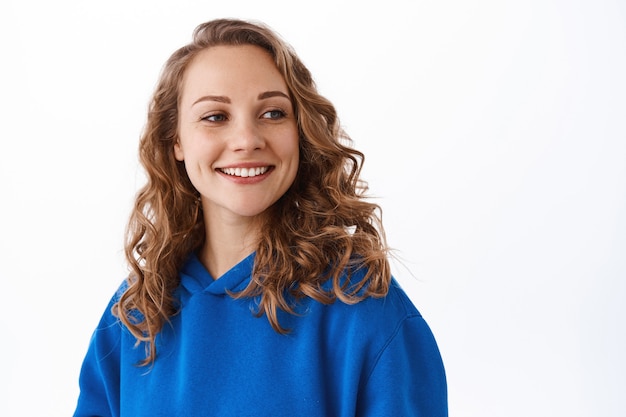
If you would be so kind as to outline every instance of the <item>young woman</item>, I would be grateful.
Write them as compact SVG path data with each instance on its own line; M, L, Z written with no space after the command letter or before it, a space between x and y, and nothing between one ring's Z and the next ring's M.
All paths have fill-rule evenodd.
M167 62L153 97L140 147L140 159L147 173L147 183L138 193L127 231L126 256L131 270L128 278L114 296L93 336L80 374L80 395L74 416L447 416L447 398L444 368L434 337L421 315L391 276L379 207L363 199L366 184L359 179L363 154L351 148L331 103L317 93L312 77L291 48L266 26L243 21L219 19L197 26L191 43L176 51Z

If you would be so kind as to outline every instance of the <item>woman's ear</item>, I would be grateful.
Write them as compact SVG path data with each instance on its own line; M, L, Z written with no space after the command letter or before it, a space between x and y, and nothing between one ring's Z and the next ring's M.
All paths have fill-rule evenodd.
M176 160L180 161L184 161L184 155L183 151L182 146L179 139L177 139L174 145L174 153Z

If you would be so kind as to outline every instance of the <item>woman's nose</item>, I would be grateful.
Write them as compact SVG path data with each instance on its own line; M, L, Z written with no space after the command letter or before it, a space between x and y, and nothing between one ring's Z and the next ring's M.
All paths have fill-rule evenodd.
M229 139L229 147L234 151L251 151L261 149L265 146L265 141L261 131L260 130L257 125L256 120L250 120L246 118L242 118L233 122L233 130Z

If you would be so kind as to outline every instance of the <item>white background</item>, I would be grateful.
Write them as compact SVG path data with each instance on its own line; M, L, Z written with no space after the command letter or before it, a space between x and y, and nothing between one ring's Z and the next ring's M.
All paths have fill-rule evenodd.
M366 156L364 175L383 210L389 240L404 264L394 263L395 273L434 330L447 368L451 417L516 416L625 416L626 412L626 98L626 2L603 0L451 1L223 1L3 1L0 6L0 284L0 416L70 416L78 394L77 377L91 332L125 272L122 255L123 232L134 194L142 180L135 152L150 95L164 61L174 49L188 42L197 23L221 16L264 20L293 45L314 74L321 92L335 103L344 126Z

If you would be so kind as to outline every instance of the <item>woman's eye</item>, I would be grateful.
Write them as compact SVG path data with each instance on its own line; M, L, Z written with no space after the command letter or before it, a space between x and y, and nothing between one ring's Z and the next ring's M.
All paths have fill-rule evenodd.
M226 116L223 114L212 114L214 115L209 115L202 118L202 120L208 121L211 122L222 122L226 120Z
M269 119L279 119L285 117L286 113L281 110L271 110L264 113L263 112L262 118Z

